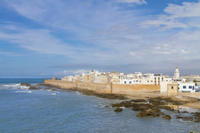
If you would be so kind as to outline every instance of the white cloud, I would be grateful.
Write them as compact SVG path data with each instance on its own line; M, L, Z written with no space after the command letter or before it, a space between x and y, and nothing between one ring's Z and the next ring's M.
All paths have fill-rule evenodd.
M182 5L170 4L169 4L167 8L164 9L165 13L169 14L171 17L176 18L194 17L200 17L200 2L183 2Z
M18 33L8 33L0 32L0 39L3 40L8 40L9 42L17 44L24 48L34 51L42 53L51 54L69 55L73 53L69 51L73 49L68 44L64 43L57 39L52 36L48 30L33 30L25 29L27 30L23 30L16 32Z
M118 2L125 3L129 3L142 4L146 4L148 3L144 0L118 0Z
M49 28L48 30L44 29L25 29L16 34L12 34L4 32L0 32L0 38L9 40L10 42L15 43L24 48L42 53L51 54L57 54L66 56L73 58L73 62L79 63L83 62L93 64L133 64L135 63L152 65L152 62L156 63L161 62L165 59L166 60L194 59L199 57L198 49L200 49L199 42L199 32L197 28L196 31L189 32L191 27L200 27L196 18L194 21L193 17L198 17L196 12L200 11L197 8L199 2L194 3L184 3L180 5L170 5L165 9L165 13L158 16L154 16L149 20L139 13L142 13L137 10L124 10L119 7L120 4L115 4L103 1L94 4L87 0L83 2L80 0L65 1L57 0L56 2L53 0L34 0L30 1L24 0L20 0L16 1L7 1L9 5L21 15L39 24ZM58 38L50 33L55 30L62 33L63 38ZM146 1L138 0L123 0L123 2L144 3ZM184 31L170 31L170 30L175 28L188 29ZM137 26L143 21L142 25L148 27L145 29ZM182 21L182 17L189 19L188 21ZM190 7L191 5L194 6L194 12ZM74 43L67 42L62 40L69 40ZM178 6L178 12L174 11L177 7ZM159 30L156 28L151 26L156 26ZM163 26L164 30L160 30ZM165 31L167 28L169 31Z
M169 4L164 10L164 14L159 15L156 19L156 17L151 20L147 20L141 23L142 27L148 27L155 26L161 28L167 29L180 28L189 28L194 27L199 28L200 16L200 1L196 2L184 2L180 5L174 4Z

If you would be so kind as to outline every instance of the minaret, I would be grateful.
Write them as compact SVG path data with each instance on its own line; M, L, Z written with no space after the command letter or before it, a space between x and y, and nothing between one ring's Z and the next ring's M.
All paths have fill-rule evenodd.
M179 79L180 77L180 73L178 67L176 67L174 74L174 79Z

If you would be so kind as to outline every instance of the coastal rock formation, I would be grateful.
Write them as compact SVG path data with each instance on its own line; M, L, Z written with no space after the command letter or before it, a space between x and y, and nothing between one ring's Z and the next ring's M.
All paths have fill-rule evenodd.
M163 115L165 116L161 117L167 120L171 120L171 116L167 115Z
M40 86L38 85L33 85L26 83L20 83L20 87L21 86L27 87L27 89L32 90L36 90L40 89Z
M119 107L114 110L116 112L122 112L123 110L123 109Z
M112 104L112 107L116 107L115 112L120 112L124 110L117 111L123 107L130 108L134 111L138 111L137 115L136 116L141 118L148 117L152 117L152 118L161 116L162 118L167 120L171 120L171 116L161 111L164 110L165 110L181 114L189 113L186 111L181 112L177 110L176 111L176 106L181 105L183 105L185 102L170 98L166 97L158 97L154 98L140 99L135 99L127 101L123 101L119 103ZM189 121L200 122L200 112L195 112L197 113L193 113L192 116L185 116L177 115L176 119L181 119L187 121Z

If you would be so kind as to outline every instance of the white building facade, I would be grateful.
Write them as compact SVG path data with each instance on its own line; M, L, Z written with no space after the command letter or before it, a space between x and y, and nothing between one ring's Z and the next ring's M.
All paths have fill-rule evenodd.
M156 74L148 73L143 75L143 74L136 72L138 73L126 75L120 77L120 84L144 84L149 85L147 84L152 85L160 85L162 81L168 82L172 81L172 78L169 77L161 74Z
M179 92L195 92L195 83L193 82L178 82Z

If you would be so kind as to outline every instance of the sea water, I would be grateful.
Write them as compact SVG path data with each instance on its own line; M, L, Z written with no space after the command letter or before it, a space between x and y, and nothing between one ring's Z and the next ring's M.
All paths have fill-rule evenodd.
M34 84L39 83L44 81L41 79L0 79L0 133L188 133L192 130L193 131L200 132L200 123L189 122L185 122L175 119L176 115L172 113L172 118L170 121L159 118L136 118L136 112L129 109L124 109L124 111L120 113L115 113L110 105L111 103L118 102L115 100L111 100L100 98L93 96L87 96L83 95L78 92L66 91L58 90L50 91L52 90L47 90L43 86L41 90L29 90L20 88L20 82L25 82Z

